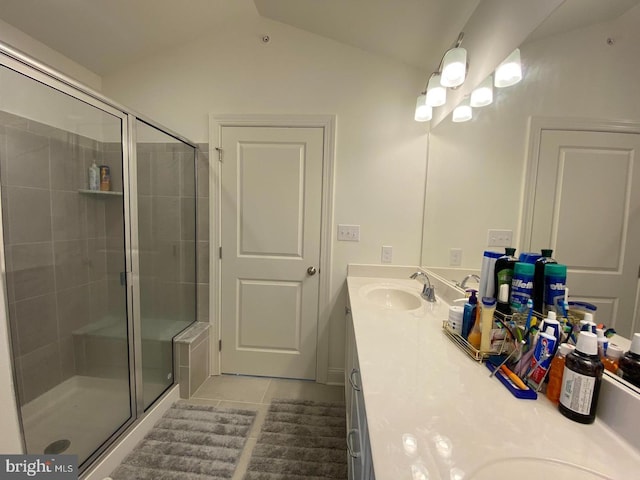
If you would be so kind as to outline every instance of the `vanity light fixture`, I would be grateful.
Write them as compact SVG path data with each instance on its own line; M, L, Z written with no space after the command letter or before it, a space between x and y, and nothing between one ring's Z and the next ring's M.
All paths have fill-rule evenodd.
M482 82L480 84L477 88L472 91L470 99L470 107L481 107L489 105L493 102L493 79L491 75Z
M508 87L517 84L522 78L522 69L521 62L520 51L517 47L497 68L495 72L494 85L498 88Z
M442 57L437 70L430 76L424 91L418 96L414 118L417 121L423 122L431 120L432 116L432 108L445 105L447 96L447 88L458 88L465 80L468 67L466 50L460 47L464 36L464 32L460 32L453 48L449 49Z
M467 52L465 48L460 47L464 34L465 33L461 32L456 42L455 46L447 51L444 56L441 63L442 65L440 82L443 87L453 88L462 85L466 77L467 63Z
M422 92L418 97L416 102L416 106L414 120L420 122L425 122L431 120L432 116L432 107L427 104L427 97L426 92Z
M443 105L446 101L446 88L441 85L441 74L438 72L433 72L429 80L427 85L426 96L426 103L432 107L437 107Z
M472 108L470 104L470 100L469 97L465 97L463 101L454 109L452 116L452 121L456 123L466 122L472 119Z

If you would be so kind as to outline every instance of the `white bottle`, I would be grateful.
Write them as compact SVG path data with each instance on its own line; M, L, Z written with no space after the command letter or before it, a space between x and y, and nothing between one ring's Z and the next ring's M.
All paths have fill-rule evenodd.
M89 190L94 191L98 191L100 187L99 173L99 169L95 162L89 167L88 172L89 186Z

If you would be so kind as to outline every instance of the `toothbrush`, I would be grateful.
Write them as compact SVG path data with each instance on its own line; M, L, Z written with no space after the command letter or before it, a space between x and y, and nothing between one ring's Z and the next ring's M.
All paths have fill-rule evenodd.
M533 303L532 299L528 299L527 302L527 306L528 312L526 321L525 326L525 332L528 332L530 328L533 310Z

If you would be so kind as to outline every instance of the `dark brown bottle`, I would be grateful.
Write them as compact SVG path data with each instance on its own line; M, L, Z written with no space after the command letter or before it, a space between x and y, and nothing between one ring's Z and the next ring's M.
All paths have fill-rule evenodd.
M558 408L564 416L579 423L590 424L595 420L599 394L601 386L604 367L598 355L597 342L597 336L590 332L581 331L578 338L576 349L566 356L562 385Z
M632 339L631 349L621 357L619 361L619 367L616 373L625 380L640 388L640 333L635 333Z

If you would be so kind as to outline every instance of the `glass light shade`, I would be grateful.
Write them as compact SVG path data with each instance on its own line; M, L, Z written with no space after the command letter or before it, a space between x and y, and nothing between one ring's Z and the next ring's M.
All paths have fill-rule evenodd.
M441 75L438 73L432 75L428 82L426 96L426 103L432 107L437 107L445 104L446 100L446 88L440 85L440 79Z
M489 76L475 89L472 91L470 99L470 107L481 107L489 105L493 102L493 80L492 76Z
M420 94L417 99L414 120L420 122L425 122L431 120L432 116L432 107L426 104L426 94Z
M520 49L515 49L497 68L495 72L494 85L498 88L508 87L516 84L522 80L522 72L520 52Z
M469 98L465 98L462 103L455 108L452 115L452 121L457 123L464 122L468 121L472 119L472 108L469 102Z
M467 51L463 48L459 47L457 48L453 48L447 51L443 59L443 65L440 82L443 87L456 87L460 85L464 82L466 75Z

